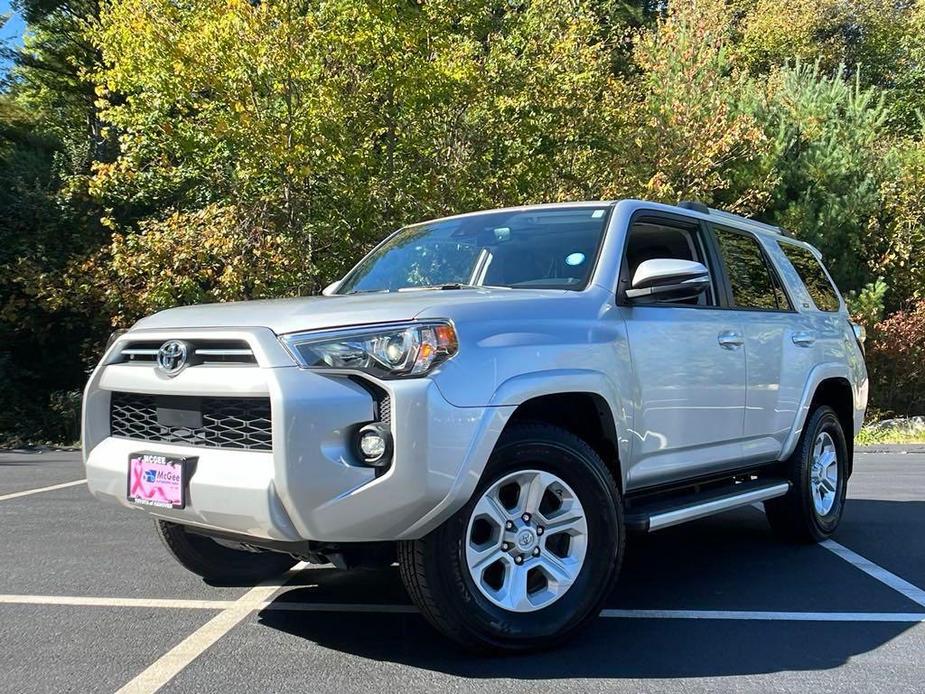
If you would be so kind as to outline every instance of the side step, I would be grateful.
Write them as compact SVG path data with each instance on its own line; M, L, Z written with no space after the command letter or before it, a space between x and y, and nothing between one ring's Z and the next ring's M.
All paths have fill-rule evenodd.
M782 496L790 490L791 482L784 480L754 480L736 484L732 486L669 499L643 503L628 510L625 516L625 523L628 530L650 532L751 504Z

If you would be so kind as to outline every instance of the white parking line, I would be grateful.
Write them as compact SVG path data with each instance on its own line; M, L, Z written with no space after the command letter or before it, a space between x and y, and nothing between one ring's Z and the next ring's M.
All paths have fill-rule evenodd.
M157 691L224 635L250 614L255 609L259 609L280 587L278 580L261 584L253 588L174 647L119 690L116 694L152 694ZM306 563L300 563L289 572L289 577L306 567Z
M120 598L42 595L0 595L0 604L15 604L167 609L242 611L266 610L270 611L363 613L380 614L415 614L418 610L411 605L402 604L323 603L295 602L263 598L254 589L238 600L203 600ZM627 619L670 619L703 620L830 622L882 622L915 623L925 622L925 613L855 612L808 612L704 610L604 609L599 616L606 618ZM278 588L278 584L261 586L261 590Z
M920 588L835 541L828 539L818 544L842 559L920 606L925 607L925 590ZM750 506L764 513L763 504L757 503Z
M27 496L44 492L52 491L84 484L88 481L85 479L75 481L29 490L8 494L0 496L0 501L4 501Z
M920 623L925 622L925 613L817 612L726 611L718 610L653 610L603 609L599 616L605 618L628 619L675 619L700 620L777 621L822 622L881 622ZM416 613L417 609L410 605L310 603L296 603L280 601L267 604L264 608L271 611L326 612L370 613Z
M898 592L919 605L925 607L925 591L874 563L844 546L832 540L826 540L819 544L860 570Z

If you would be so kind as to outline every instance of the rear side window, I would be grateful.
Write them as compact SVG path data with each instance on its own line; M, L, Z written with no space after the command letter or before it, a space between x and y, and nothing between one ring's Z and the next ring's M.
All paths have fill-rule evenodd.
M788 259L797 271L816 306L820 311L834 312L839 310L840 304L838 296L833 286L826 275L820 262L808 249L785 243L779 244Z
M741 309L790 311L790 305L773 271L769 266L757 240L749 234L735 232L719 228L713 228L719 248L727 269L735 306Z

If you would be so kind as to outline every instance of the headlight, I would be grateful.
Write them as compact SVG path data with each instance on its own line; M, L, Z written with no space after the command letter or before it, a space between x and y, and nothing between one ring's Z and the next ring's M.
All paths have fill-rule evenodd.
M382 378L392 378L424 375L457 353L458 343L455 328L447 321L427 322L373 326L323 332L319 331L285 335L280 338L289 351L303 368L360 370Z
M127 329L117 329L111 333L106 343L105 347L104 352L108 351L117 339L127 332Z

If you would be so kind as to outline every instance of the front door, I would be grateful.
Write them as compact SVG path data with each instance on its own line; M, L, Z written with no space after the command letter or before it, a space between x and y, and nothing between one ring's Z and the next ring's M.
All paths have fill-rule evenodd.
M716 271L717 261L710 253L706 232L694 219L687 223L674 217L646 216L633 219L621 268L621 288L628 286L639 263L660 257L699 261L709 268L714 279L713 287L697 299L649 304L624 304L634 384L634 424L632 432L632 457L627 474L627 488L639 488L728 469L741 459L746 399L745 339L738 314L721 306L721 296Z

